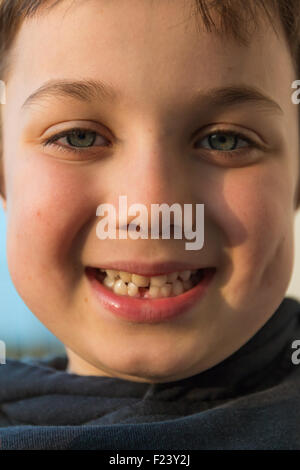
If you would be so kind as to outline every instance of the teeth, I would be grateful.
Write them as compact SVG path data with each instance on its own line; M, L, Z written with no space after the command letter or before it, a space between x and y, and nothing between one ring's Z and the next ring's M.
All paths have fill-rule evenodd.
M188 281L183 281L183 286L185 290L188 290L192 288L193 286L193 284L191 280L186 280Z
M160 288L160 292L162 297L167 297L171 295L172 290L172 286L171 284L167 284L165 285Z
M120 275L120 277L123 281L128 283L129 282L131 281L131 277L132 277L130 273L126 272L120 272L119 277Z
M128 292L126 284L120 279L114 283L114 287L113 289L116 294L123 295L127 295Z
M115 283L115 280L106 276L103 282L106 287L113 288Z
M139 287L147 287L149 284L149 278L135 274L133 274L131 279L134 284Z
M114 279L118 276L118 272L114 270L106 270L106 273L109 278Z
M167 281L167 275L161 275L159 276L151 277L150 280L151 286L155 286L160 287L164 285Z
M129 281L128 288L128 295L132 297L137 296L139 292L138 285L137 287L134 283L130 282Z
M102 281L105 286L120 295L127 295L133 297L156 298L163 297L167 297L179 295L192 288L195 284L190 278L192 274L196 274L197 270L187 270L179 272L170 273L166 275L163 275L148 277L123 271L110 270L101 269L102 273L106 275ZM144 288L140 292L138 288ZM145 288L149 288L146 291Z
M160 297L160 288L157 286L150 286L148 293L149 293L149 297L152 298L156 298Z
M189 279L191 275L191 271L189 270L185 270L187 271L184 271L180 273L179 274L179 278L180 276L181 280L185 281L189 280Z
M169 282L173 282L177 279L178 275L178 272L173 272L175 273L171 273L167 275L167 281Z
M184 288L182 282L180 280L176 280L173 284L173 286L172 290L174 295L179 295L184 292Z

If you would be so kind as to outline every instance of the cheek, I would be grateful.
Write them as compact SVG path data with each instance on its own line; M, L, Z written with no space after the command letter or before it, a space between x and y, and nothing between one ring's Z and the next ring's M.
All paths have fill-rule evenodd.
M26 279L47 280L50 288L52 280L65 286L68 281L71 286L75 279L76 273L73 266L79 263L80 246L83 241L86 228L94 221L96 212L96 201L90 201L92 191L83 192L81 188L89 188L89 177L88 173L68 164L47 159L39 161L39 156L24 158L22 163L16 169L13 180L9 181L7 192L9 203L7 215L7 253L8 263L11 275L17 287L23 283ZM64 276L68 267L70 276Z
M276 284L284 290L288 284L292 269L293 259L293 186L291 179L285 169L267 167L265 168L249 168L247 173L233 176L227 180L224 186L224 203L226 207L223 212L222 225L225 238L225 255L228 261L227 279L234 283L236 288L242 291L251 290L274 288Z

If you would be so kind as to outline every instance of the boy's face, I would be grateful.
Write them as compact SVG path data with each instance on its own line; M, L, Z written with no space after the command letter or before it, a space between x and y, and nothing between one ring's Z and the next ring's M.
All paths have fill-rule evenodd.
M35 19L23 24L12 54L12 70L7 83L6 104L3 108L4 163L7 204L7 254L10 273L17 290L33 313L66 344L70 358L70 372L114 376L138 381L163 382L176 380L199 373L226 358L248 340L270 317L283 299L291 276L293 261L293 222L298 174L298 110L291 100L291 83L295 78L289 51L281 33L278 39L270 27L262 26L254 35L248 48L228 39L200 31L197 26L199 19L190 15L193 1L152 2L136 0L111 2L95 0L74 2L67 0ZM108 310L95 296L85 273L86 266L104 266L137 260L145 264L174 261L200 266L216 266L217 272L204 297L182 315L165 322L148 323L123 321ZM151 203L203 203L205 208L205 244L200 251L186 251L184 240L98 240L96 207L103 202L118 205L118 195L127 195L128 204L143 203L150 209ZM75 94L64 98L57 93L39 98L21 110L27 97L50 79L102 81L114 88L117 98L97 96L86 102ZM76 153L64 137L54 144L42 147L47 138L77 126L97 131L95 146ZM277 103L277 107L251 95L219 100L215 88L253 87ZM227 133L235 131L243 135L237 141L238 148L228 154L206 137L221 129Z

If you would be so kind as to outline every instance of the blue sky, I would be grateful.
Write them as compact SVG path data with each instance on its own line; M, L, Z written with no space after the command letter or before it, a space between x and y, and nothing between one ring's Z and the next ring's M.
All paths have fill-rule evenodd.
M6 251L6 220L4 211L1 206L0 213L0 294L1 298L0 329L0 339L6 343L7 350L16 350L17 353L25 356L30 355L30 351L37 348L45 350L45 355L63 351L62 345L34 316L26 306L16 291L11 280L7 266Z

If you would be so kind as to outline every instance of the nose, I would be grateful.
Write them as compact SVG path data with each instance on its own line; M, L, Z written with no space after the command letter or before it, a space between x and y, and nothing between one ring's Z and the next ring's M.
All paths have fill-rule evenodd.
M133 139L124 146L123 151L119 156L120 167L127 170L118 172L116 184L119 190L119 194L126 195L129 204L139 203L144 205L149 209L152 204L160 204L165 203L169 205L176 203L182 204L195 202L194 199L193 188L191 184L191 163L188 157L185 153L176 143L174 136L164 136L154 132L148 128L144 131L140 129Z
M198 207L203 205L199 191L199 182L195 178L195 161L190 149L179 141L174 135L163 135L148 128L140 129L135 135L128 138L113 156L109 181L106 200L115 207L113 218L117 216L117 227L122 233L128 231L133 231L131 238L136 236L135 232L143 231L137 238L148 238L150 233L152 238L182 238L182 235L194 238L198 219L203 217L203 208ZM102 215L100 210L97 215Z
M115 198L119 200L119 196L127 196L127 207L138 204L146 208L145 212L149 231L153 228L151 216L153 204L164 204L169 207L176 205L176 211L170 211L170 233L181 232L178 210L184 214L184 204L192 205L192 219L195 219L197 198L197 192L193 187L191 175L193 165L189 153L173 134L163 135L148 128L141 129L128 139L116 157L118 161L118 170L113 179L113 189ZM128 213L125 219L123 211L123 217L119 220L121 229L126 230L138 213ZM159 219L161 224L163 214L159 214ZM115 200L116 206L120 208L119 201ZM140 207L136 206L136 210L141 212ZM161 228L156 228L161 234ZM118 194L114 191L118 187Z

